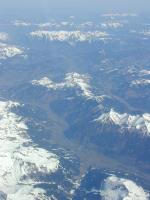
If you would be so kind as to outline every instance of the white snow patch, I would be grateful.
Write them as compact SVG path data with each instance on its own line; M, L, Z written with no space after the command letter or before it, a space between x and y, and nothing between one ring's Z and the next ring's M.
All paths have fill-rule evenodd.
M111 123L120 126L121 128L134 129L141 130L145 135L150 136L150 114L146 113L145 113L142 115L131 115L126 113L122 114L120 114L116 112L112 109L111 108L110 112L102 114L100 117L95 120L95 121L106 124Z
M150 70L141 70L139 73L140 76L143 76L150 75Z
M47 87L49 89L54 89L54 90L63 88L67 85L64 83L56 83L52 81L48 78L46 77L41 78L43 79L37 80L33 80L32 83L34 85L40 85L44 87Z
M106 32L102 32L98 31L93 32L87 31L89 32L73 31L41 31L43 30L39 31L32 32L29 34L33 37L40 38L44 38L50 41L62 41L60 42L67 41L78 41L82 42L87 41L99 40L103 40L108 39L108 34Z
M55 154L51 153L44 149L42 149L35 145L30 138L27 133L28 128L23 119L11 111L13 107L17 107L20 104L11 101L5 102L0 101L0 170L0 191L3 191L7 196L7 200L18 200L23 199L21 200L31 199L29 200L41 199L46 200L45 191L38 188L34 188L34 184L38 183L37 174L43 174L41 173L48 174L57 171L59 166L59 162L58 158Z
M141 33L145 36L146 36L150 37L150 30L146 30Z
M45 23L41 23L36 25L41 29L47 28L51 28L55 29L60 28L62 24L61 23L51 22L47 22Z
M150 79L138 79L140 80L136 80L132 81L131 85L146 85L150 84Z
M90 87L89 83L90 77L86 75L81 74L73 72L71 73L66 74L65 81L61 83L55 83L47 78L48 77L45 77L39 80L33 80L32 83L34 85L39 85L49 88L47 89L52 89L57 90L55 89L71 88L75 87L76 88L80 88L81 92L82 90L82 95L87 97L88 98L93 98L93 95L90 89Z
M126 200L147 200L149 199L149 195L143 188L139 186L134 182L130 180L125 179L116 177L117 176L112 175L104 180L103 188L101 189L100 193L102 197L103 200L121 200L119 199Z
M65 77L67 87L79 87L81 90L84 96L89 97L87 98L92 98L93 96L89 83L90 77L86 75L75 73L69 73L66 75L66 79Z
M12 45L8 45L3 43L0 43L0 59L4 59L11 58L17 55L20 55L24 52L22 50L17 47Z
M31 23L26 22L19 20L15 20L17 21L13 22L14 25L18 27L26 27L31 26Z
M105 98L109 98L109 96L104 95L98 96L94 95L91 89L90 82L89 84L90 78L88 75L73 72L71 73L66 74L65 81L60 83L56 83L50 80L46 77L43 78L39 80L33 80L32 83L33 85L46 87L47 89L52 90L62 89L69 88L79 88L81 92L81 95L85 96L88 99L93 99L97 101L99 104L101 108L102 104L102 102ZM124 129L130 129L135 130L133 129L139 130L143 132L143 134L150 136L150 114L146 113L142 115L131 115L127 113L125 113L121 114L114 111L114 109L111 109L110 112L101 114L98 118L94 120L101 123L108 124L108 123L117 125Z
M102 23L101 26L104 28L114 28L115 29L120 28L124 26L122 23L113 21L109 21L109 22Z

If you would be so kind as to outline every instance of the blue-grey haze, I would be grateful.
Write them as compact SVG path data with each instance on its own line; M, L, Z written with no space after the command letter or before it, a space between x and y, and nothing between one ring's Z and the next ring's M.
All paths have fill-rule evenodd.
M28 14L35 13L44 14L42 13L51 14L62 14L67 13L65 14L76 13L82 13L84 14L98 12L136 12L141 13L150 11L150 1L148 0L0 0L0 13L9 14L24 13Z

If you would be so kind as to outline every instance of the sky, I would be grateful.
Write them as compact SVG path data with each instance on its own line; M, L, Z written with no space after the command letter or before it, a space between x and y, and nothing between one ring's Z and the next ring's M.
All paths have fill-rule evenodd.
M25 14L32 13L37 13L42 14L46 13L50 14L51 13L63 15L64 14L69 14L90 13L119 12L134 12L138 13L149 12L150 10L150 0L0 0L0 13L4 13L6 14L13 13L11 14L20 13L27 13Z

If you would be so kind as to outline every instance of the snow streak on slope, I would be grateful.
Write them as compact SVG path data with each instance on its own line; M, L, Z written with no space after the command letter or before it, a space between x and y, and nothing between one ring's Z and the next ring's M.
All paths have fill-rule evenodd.
M110 176L104 180L104 183L100 192L103 200L139 200L147 200L149 199L149 195L143 189L143 188L137 185L133 181L117 177L112 175L113 176Z
M101 123L106 123L104 124L111 123L120 126L122 128L133 129L140 130L147 135L150 136L150 114L146 113L142 115L131 115L126 113L122 114L120 114L116 112L112 109L111 108L110 112L102 114L99 118L95 120Z
M59 161L56 155L45 150L40 148L34 144L30 138L27 133L28 128L25 123L23 119L11 111L13 107L17 107L20 104L12 102L8 101L9 102L4 102L0 101L0 191L6 194L8 200L24 200L31 199L29 200L41 199L45 200L46 198L44 190L39 188L34 188L36 185L36 183L40 183L38 179L39 175L53 173L58 169L59 165Z
M41 38L48 39L46 40L53 41L62 41L60 42L66 41L70 41L68 42L74 41L78 42L77 41L81 42L90 41L103 40L108 39L108 34L106 32L94 31L96 32L87 31L89 32L73 31L44 31L40 30L40 31L31 32L30 34L32 37Z
M57 90L55 89L70 88L74 88L72 87L78 88L82 91L82 95L87 97L88 98L93 98L93 95L91 91L90 90L89 80L90 78L86 75L75 73L68 73L67 75L66 73L65 81L61 83L55 83L47 78L45 77L39 80L33 80L32 83L34 85L39 85L49 88L47 89L52 89Z

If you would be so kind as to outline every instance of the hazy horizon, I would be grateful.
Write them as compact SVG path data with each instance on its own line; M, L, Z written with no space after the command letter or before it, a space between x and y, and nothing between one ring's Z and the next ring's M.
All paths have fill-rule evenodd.
M78 0L61 0L61 2L58 0L53 1L51 0L22 0L24 1L17 0L13 0L11 4L9 0L1 0L0 13L3 14L19 14L23 13L27 15L29 14L30 15L34 13L37 14L41 15L48 14L46 15L53 14L57 15L72 14L78 14L82 13L83 15L86 14L100 13L115 12L120 12L141 13L146 13L150 11L150 1L146 0L139 0L138 3L134 0L132 2L129 0L109 0L109 3L106 2L106 0L91 0L93 1L86 0L82 0L82 2Z

